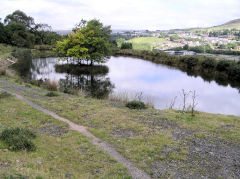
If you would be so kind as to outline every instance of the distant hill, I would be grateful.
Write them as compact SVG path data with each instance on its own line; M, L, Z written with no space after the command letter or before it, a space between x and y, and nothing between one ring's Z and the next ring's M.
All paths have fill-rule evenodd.
M236 25L240 25L240 19L237 19L230 21L220 26L227 26Z
M231 29L235 29L240 30L240 19L234 19L236 20L232 20L225 23L221 25L211 27L205 28L198 28L184 29L186 30L193 31L200 30L209 31L216 30Z
M73 30L56 30L54 31L60 35L67 35L73 32L71 31Z
M235 28L240 30L240 19L234 19L236 20L232 20L221 25L210 28L211 29L217 29L215 30L220 29L218 30L225 29L231 29Z

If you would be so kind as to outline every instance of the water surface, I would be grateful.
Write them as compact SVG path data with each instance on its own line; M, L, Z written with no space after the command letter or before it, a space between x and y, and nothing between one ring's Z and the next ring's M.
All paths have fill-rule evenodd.
M231 87L230 85L222 86L213 81L207 81L200 77L188 76L185 72L159 64L155 64L151 62L135 58L125 57L111 57L106 64L109 68L109 73L102 75L93 74L91 75L82 74L74 75L66 73L59 73L55 71L55 64L60 64L57 58L35 59L32 60L31 75L30 75L32 79L47 79L59 81L61 85L67 87L82 88L96 94L94 95L109 95L110 93L117 94L127 94L133 98L141 93L143 94L143 100L153 103L156 108L163 109L168 108L174 97L177 96L176 101L175 108L180 109L182 106L182 88L186 91L196 91L197 95L197 110L206 112L227 114L240 115L240 96L239 89ZM191 94L188 98L188 103L191 103Z

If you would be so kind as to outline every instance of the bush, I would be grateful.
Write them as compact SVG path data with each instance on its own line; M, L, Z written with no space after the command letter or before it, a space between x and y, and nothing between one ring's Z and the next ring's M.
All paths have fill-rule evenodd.
M125 42L121 44L121 49L132 49L133 48L132 43Z
M0 140L1 140L7 144L9 150L16 151L25 150L30 151L34 151L36 148L34 144L31 140L32 139L36 138L36 137L35 133L27 129L19 128L13 128L11 129L6 129L2 132L0 136Z
M131 109L146 109L146 106L143 102L139 101L131 101L127 103L126 106L127 107Z
M0 92L0 99L10 97L12 95L6 92L2 92L1 94Z
M47 93L46 96L51 97L59 96L60 95L55 92L51 91Z

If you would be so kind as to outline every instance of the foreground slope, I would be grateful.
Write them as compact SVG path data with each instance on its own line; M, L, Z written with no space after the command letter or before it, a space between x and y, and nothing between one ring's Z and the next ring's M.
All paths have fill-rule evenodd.
M4 78L0 78L0 87L23 95L30 100L68 119L77 124L85 126L96 136L109 143L119 151L120 153L133 162L140 168L148 173L154 178L164 178L169 177L176 178L207 177L214 178L221 177L226 178L230 177L235 178L240 178L240 117L204 113L198 112L194 118L189 113L183 114L179 111L171 110L162 111L153 109L141 110L131 110L124 107L124 104L118 102L105 100L98 100L83 96L74 96L63 94L59 96L50 98L45 96L47 91L24 85L17 84ZM100 165L100 161L95 161L95 163ZM119 171L113 168L109 171ZM84 155L84 151L80 151L81 155ZM69 162L74 166L77 164ZM120 172L125 170L119 169Z

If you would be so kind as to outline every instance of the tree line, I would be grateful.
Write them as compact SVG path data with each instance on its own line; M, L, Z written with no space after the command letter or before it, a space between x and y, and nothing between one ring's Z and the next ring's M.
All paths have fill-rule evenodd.
M0 17L0 43L3 43L19 47L29 48L33 48L36 45L53 45L59 40L62 38L60 35L55 32L52 31L50 26L47 24L37 23L35 22L33 17L29 16L23 12L19 10L15 10L12 14L7 15L3 20Z

